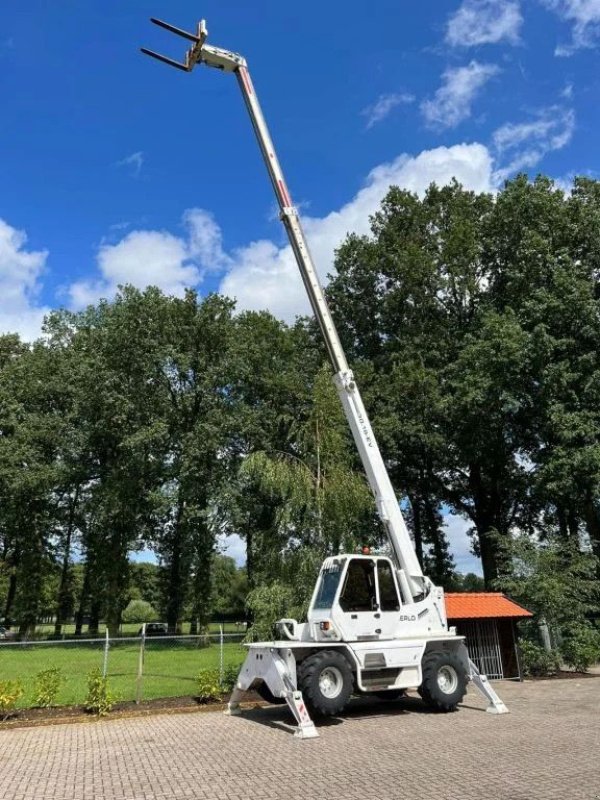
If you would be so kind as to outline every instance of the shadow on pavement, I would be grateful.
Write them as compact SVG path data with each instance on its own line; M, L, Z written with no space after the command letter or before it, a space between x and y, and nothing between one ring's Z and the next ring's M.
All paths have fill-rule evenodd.
M312 717L317 730L343 724L345 720L364 718L374 718L400 715L405 714L420 714L433 715L438 713L425 705L419 697L407 696L396 700L380 700L370 697L357 697L352 699L343 714L333 717ZM276 705L242 711L243 718L264 726L292 733L295 731L295 724L291 713L286 706ZM485 713L485 709L475 706L461 704L460 708L476 711L481 711Z

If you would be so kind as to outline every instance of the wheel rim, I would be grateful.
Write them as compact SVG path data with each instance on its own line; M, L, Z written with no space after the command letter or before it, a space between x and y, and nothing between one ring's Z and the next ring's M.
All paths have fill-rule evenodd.
M341 672L337 667L329 666L322 670L319 677L319 689L322 695L328 699L334 699L341 693L343 686L343 677Z
M439 668L437 675L437 682L440 689L444 694L451 694L458 688L458 676L456 670L450 665L444 665Z

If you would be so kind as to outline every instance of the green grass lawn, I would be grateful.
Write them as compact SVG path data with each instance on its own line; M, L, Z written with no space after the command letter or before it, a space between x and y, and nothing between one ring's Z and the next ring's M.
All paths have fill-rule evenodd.
M19 702L19 708L32 706L35 675L40 671L51 668L59 668L66 679L56 700L58 705L84 704L86 695L88 674L95 668L103 668L103 642L88 645L59 643L43 645L12 646L0 645L0 680L20 680L26 693ZM144 660L143 699L150 699L177 696L194 695L196 690L196 677L202 669L219 669L220 647L215 643L207 647L197 647L196 640L171 642L158 638L147 640ZM113 642L109 650L108 667L109 688L119 700L135 700L139 652L139 644L135 642ZM239 668L245 656L245 650L240 643L227 642L223 648L224 667Z

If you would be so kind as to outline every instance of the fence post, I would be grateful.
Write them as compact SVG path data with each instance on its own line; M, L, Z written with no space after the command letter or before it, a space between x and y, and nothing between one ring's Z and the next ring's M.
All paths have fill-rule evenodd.
M139 704L142 698L142 687L143 673L145 649L146 627L146 623L142 623L142 628L140 646L138 661L138 669L136 685L136 704Z
M220 627L220 685L222 686L224 682L224 648L223 650L224 644L223 625L221 622Z
M103 660L103 678L107 678L108 662L108 658L110 642L109 637L109 631L106 627L105 634L104 659Z

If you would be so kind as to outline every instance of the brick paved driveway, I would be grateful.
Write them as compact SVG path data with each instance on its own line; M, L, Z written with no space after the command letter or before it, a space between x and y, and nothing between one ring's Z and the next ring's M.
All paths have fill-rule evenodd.
M512 713L499 717L486 714L477 695L468 694L464 708L452 715L437 715L423 712L416 698L393 703L355 701L343 718L320 726L320 739L300 741L289 735L287 714L277 707L247 712L243 718L229 718L218 713L165 716L13 730L0 733L0 797L4 800L173 800L184 798L209 798L213 800L263 800L281 798L288 800L387 800L404 798L414 800L590 800L600 797L600 678L519 684L501 683L496 686Z

